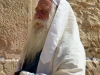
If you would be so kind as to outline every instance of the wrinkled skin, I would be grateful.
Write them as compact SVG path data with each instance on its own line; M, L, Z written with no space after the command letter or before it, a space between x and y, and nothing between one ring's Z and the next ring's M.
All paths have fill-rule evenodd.
M39 19L44 20L48 18L49 18L49 14L51 9L52 3L52 1L50 0L40 0L38 3L36 9L35 7L36 12L35 15L35 19Z

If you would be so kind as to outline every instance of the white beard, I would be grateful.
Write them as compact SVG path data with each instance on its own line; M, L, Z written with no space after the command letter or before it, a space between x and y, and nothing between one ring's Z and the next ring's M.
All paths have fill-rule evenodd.
M54 15L56 10L56 6L53 2L50 14L48 19L46 20L33 19L33 24L32 22L31 28L29 32L29 37L27 42L26 43L23 51L26 53L25 58L26 62L30 63L29 62L31 63L34 59L35 56L37 52L40 52L43 48L47 35L50 28L50 26L54 17Z

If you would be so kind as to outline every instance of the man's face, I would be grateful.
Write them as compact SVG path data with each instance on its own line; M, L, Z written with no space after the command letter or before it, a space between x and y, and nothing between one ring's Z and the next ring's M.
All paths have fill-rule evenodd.
M45 20L49 18L49 14L51 9L52 3L52 1L50 0L40 0L38 3L37 7L35 8L36 12L35 15L35 19L38 19Z

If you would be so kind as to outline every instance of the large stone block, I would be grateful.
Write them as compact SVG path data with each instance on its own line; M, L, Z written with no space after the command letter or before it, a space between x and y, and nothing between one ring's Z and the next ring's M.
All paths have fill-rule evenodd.
M28 17L27 19L28 15L27 17L28 13L28 3L27 5L28 0L23 1L25 0L0 0L0 4L1 8L0 13L1 17L0 15L0 56L3 57L4 57L14 53L15 54L21 53L20 52L21 49L22 51L23 43L25 42L26 38L27 28L28 28L27 24L29 23L27 23ZM9 57L5 57L7 58Z
M27 36L27 32L30 21L32 16L31 17L31 13L32 9L30 8L31 6L29 5L33 5L30 3L33 1L29 0L0 0L0 57L9 58L18 58L20 53L23 48L23 46L26 40ZM35 0L34 0L34 4L35 4Z
M81 39L86 51L86 55L91 58L95 57L99 58L100 56L100 44L99 46L100 42L100 20L99 16L100 18L100 12L99 14L100 10L100 0L83 0L85 1L81 0L75 0L75 2L73 2L70 0L68 0L70 3L74 11L77 18L77 20L79 27Z
M86 75L100 75L100 60L88 60L86 64L87 64L86 67Z
M16 59L17 60L13 59L8 59L6 60L0 60L0 75L14 75L11 73L13 73L17 64L18 60Z

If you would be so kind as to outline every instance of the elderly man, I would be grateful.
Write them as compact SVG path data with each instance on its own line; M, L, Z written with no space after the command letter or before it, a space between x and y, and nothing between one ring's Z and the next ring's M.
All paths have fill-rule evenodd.
M80 40L78 28L76 20L72 9L69 3L65 0L39 0L37 6L35 10L36 12L34 15L32 23L30 28L31 28L29 32L29 37L21 54L21 56L18 64L17 69L14 74L15 75L85 75L85 52L82 44Z

